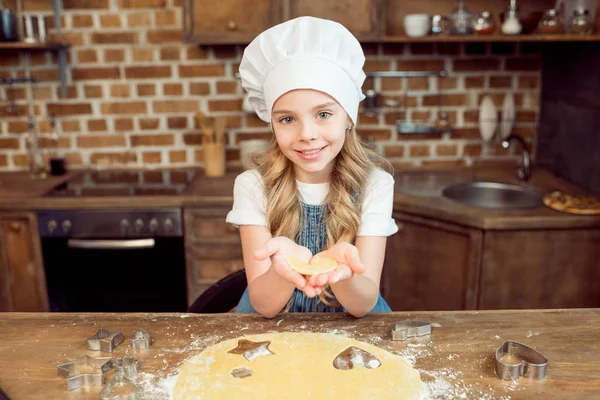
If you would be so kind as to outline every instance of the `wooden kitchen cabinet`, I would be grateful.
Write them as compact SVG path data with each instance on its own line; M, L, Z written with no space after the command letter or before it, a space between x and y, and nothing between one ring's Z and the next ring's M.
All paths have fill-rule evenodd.
M248 43L261 32L282 21L280 0L221 0L217 1L211 0L184 0L184 36L186 42L201 44L215 44Z
M478 263L482 237L479 231L395 211L393 216L400 228L399 232L388 239L385 261L381 283L383 295L393 311L426 310L451 310L476 309L477 302Z
M236 271L244 268L241 243L238 229L232 225L225 222L226 216L231 207L226 207L204 208L184 208L186 263L186 269L188 300L188 306L192 304L207 288L222 278Z
M12 311L16 312L33 311L48 311L49 309L45 277L41 252L41 247L38 232L36 214L27 212L17 212L13 213L0 213L0 311Z

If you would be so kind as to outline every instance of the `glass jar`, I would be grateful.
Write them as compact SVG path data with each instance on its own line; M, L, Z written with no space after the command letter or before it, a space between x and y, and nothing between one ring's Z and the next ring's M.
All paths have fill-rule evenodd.
M439 15L434 15L433 17L432 15L431 28L431 33L434 35L438 35L446 33L448 25L448 20L445 16Z
M586 9L579 8L575 10L573 15L568 25L568 29L569 33L578 34L593 34L593 26L592 22L589 17L589 11Z
M562 33L564 29L563 24L556 9L550 9L545 12L545 14L539 22L538 25L538 32L542 34L553 34Z
M449 16L449 33L455 35L467 35L473 33L473 29L472 25L473 15L464 5L464 0L459 0L457 6Z
M45 164L45 157L40 142L39 135L35 121L32 116L30 116L28 125L29 131L26 141L29 159L29 173L32 179L45 179L48 175L48 171Z
M493 34L495 30L495 25L490 12L484 11L474 19L473 24L473 28L476 34L481 35L486 35Z

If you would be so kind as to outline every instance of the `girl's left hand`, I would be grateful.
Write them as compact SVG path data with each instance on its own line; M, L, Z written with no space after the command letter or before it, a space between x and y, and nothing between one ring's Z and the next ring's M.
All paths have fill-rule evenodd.
M328 257L333 258L338 262L338 266L335 270L325 273L308 277L308 283L317 289L317 294L321 292L323 287L327 284L331 285L344 280L351 279L354 273L361 274L365 272L365 268L360 258L358 250L355 246L347 242L340 242L328 249L314 256L311 261L321 258Z

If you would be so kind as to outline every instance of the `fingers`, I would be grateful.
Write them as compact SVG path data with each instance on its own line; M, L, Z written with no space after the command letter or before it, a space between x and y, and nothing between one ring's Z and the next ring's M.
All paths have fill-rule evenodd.
M273 266L278 274L287 280L295 285L298 289L303 290L307 284L307 280L300 274L292 269L287 265L287 260L280 260L278 259L273 261Z
M344 259L346 260L346 265L351 268L353 272L361 274L365 272L365 268L360 258L360 255L357 248L351 244L347 243L347 244L343 246Z

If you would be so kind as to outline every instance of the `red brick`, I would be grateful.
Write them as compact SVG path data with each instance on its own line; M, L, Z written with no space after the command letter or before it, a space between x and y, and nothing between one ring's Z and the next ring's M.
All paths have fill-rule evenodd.
M474 123L479 122L479 110L467 110L463 112L463 121L466 122L470 122Z
M518 87L521 89L537 89L539 86L539 80L538 76L519 76L518 79Z
M383 46L383 54L386 55L401 55L403 54L405 49L405 45L401 43L385 43Z
M160 49L160 59L164 61L180 60L181 56L180 51L180 49L176 47L169 47L165 48Z
M137 90L138 96L154 96L156 92L154 84L138 84L137 86Z
M193 82L191 83L190 84L190 94L193 95L208 95L210 92L210 87L208 83L206 82Z
M181 96L183 92L183 88L181 84L177 83L169 83L163 85L163 95L168 96Z
M235 143L238 144L243 141L248 140L252 140L256 139L263 140L272 140L272 133L268 132L237 132L235 139ZM196 142L199 144L201 143L202 135L200 134L199 140Z
M176 25L177 21L177 15L174 11L170 10L166 10L164 11L159 11L155 13L155 17L156 25L160 27L161 26L163 26Z
M0 149L19 149L20 145L20 143L19 139L15 138L0 138Z
M75 103L67 104L47 103L47 114L50 115L54 114L58 116L69 115L79 115L92 114L92 109L91 104L87 103Z
M93 27L93 20L92 15L86 14L88 15L72 15L72 27L75 28L86 28Z
M217 64L213 65L179 65L179 75L181 78L190 77L200 77L219 76L223 76L225 73L225 66L222 64Z
M112 84L110 88L110 96L113 97L130 97L130 88L129 84Z
M411 90L420 91L424 91L429 90L429 78L427 77L409 77L411 78L407 78L408 84L408 89Z
M195 47L191 47L187 48L186 53L186 58L189 60L193 60L204 59L208 58L208 56L206 52L203 47L197 46L193 46Z
M185 150L177 150L175 151L170 151L169 154L169 162L172 163L183 163L187 162L187 154Z
M484 96L489 96L497 107L502 107L505 95L504 93L487 93L483 92L478 94L477 104L481 104ZM517 107L523 105L523 93L516 93L514 96L514 102Z
M512 76L490 76L489 79L489 87L492 88L511 88L512 86Z
M120 79L121 75L118 67L98 67L94 68L72 68L72 77L74 81L83 80L97 80L116 79Z
M153 130L158 129L160 122L161 121L157 118L141 118L139 121L139 125L141 130Z
M540 59L536 58L513 58L508 60L507 58L505 68L508 71L537 71L541 69L541 63Z
M53 97L52 88L50 87L35 87L34 90L34 98L37 100L51 100Z
M26 154L12 154L11 159L12 157L13 165L14 165L18 167L24 167L28 166L28 155ZM6 161L6 155L0 155L0 164Z
M437 50L439 54L444 55L459 55L460 53L460 47L461 47L459 43L437 43Z
M141 49L133 49L132 54L133 61L138 62L149 61L153 61L154 59L154 49L150 48L145 48Z
M98 60L97 51L92 49L83 49L85 50L81 50L77 51L77 59L78 63L96 63Z
M369 59L365 61L364 68L363 68L365 72L386 71L390 70L390 60L385 60Z
M167 125L169 129L184 129L188 127L188 122L186 117L169 117L167 121Z
M367 125L378 125L378 115L376 114L369 114L360 112L358 116L358 124L362 126ZM263 125L260 126L264 126L265 123L263 121Z
M480 156L482 153L482 146L479 144L465 144L463 148L463 155L474 156Z
M171 70L170 66L139 66L135 67L125 67L125 75L127 79L148 79L163 78L167 78L171 77Z
M217 93L218 94L235 94L237 90L237 82L233 81L218 81L216 85Z
M142 154L142 162L149 164L154 164L163 162L162 161L162 157L161 152L145 152L143 153Z
M465 77L465 86L467 89L474 88L483 88L484 86L484 77L480 76L475 76L477 77Z
M61 41L69 43L71 46L75 47L84 46L85 42L83 33L79 32L62 32L61 37Z
M94 120L89 120L87 121L88 131L94 132L101 131L106 131L107 127L106 120L102 119L98 119Z
M412 111L411 114L411 120L414 121L429 121L431 117L431 113L428 111Z
M88 148L111 147L121 147L126 145L126 140L125 136L121 135L82 135L77 137L77 146L81 148Z
M41 82L46 82L59 81L59 74L57 68L50 69L37 69L31 71L31 76L37 78ZM21 77L24 77L24 72L21 71L17 74Z
M127 18L128 26L131 27L143 27L151 25L151 12L138 12L134 13L128 14Z
M164 8L167 4L167 0L119 0L119 8L125 9L148 8Z
M442 161L436 160L423 160L421 164L423 168L424 167L451 167L464 166L464 162L461 158L457 160L446 160ZM393 167L397 168L399 167L395 166Z
M480 133L478 128L455 128L453 133L452 136L453 139L479 139L481 138Z
M81 165L83 165L83 159L81 153L77 152L70 152L65 154L65 160L68 166Z
M490 71L499 70L500 66L500 60L495 58L482 58L480 59L455 59L453 62L453 69L455 72L484 71Z
M444 94L440 95L431 95L423 96L423 106L461 106L468 105L468 96L465 94Z
M457 87L457 78L453 77L442 77L437 80L438 89L456 89Z
M162 101L153 101L153 109L155 113L174 113L195 112L199 111L199 101L195 100L166 100Z
M190 146L194 146L201 145L202 143L203 135L200 133L187 133L183 135L183 139L184 145Z
M102 103L101 110L102 114L144 114L147 112L146 103L141 101L133 101L129 102Z
M7 132L10 133L16 134L28 132L28 125L27 121L11 121L9 122L8 123L8 128Z
M439 144L437 145L436 146L436 155L441 156L456 156L458 153L458 149L456 145L447 145Z
M96 85L85 85L84 90L86 99L87 98L102 98L103 96L103 90L102 86Z
M397 69L400 71L440 71L444 70L444 60L428 59L424 59L406 60L402 59L398 61L398 65Z
M414 145L409 147L409 156L412 157L426 157L430 156L430 147L427 145Z
M106 49L104 52L104 61L108 63L109 62L124 62L125 60L125 53L123 49Z
M391 137L391 129L379 129L357 128L357 132L360 137L365 140L370 140L370 137L377 141L384 140L389 140Z
M394 112L385 112L384 117L385 124L391 125L395 125L397 120L405 120L406 118L406 112L404 111L396 111Z
M394 77L382 77L381 80L381 90L384 91L398 91L403 89L402 78Z
M84 9L88 10L89 9L109 9L109 0L87 0L83 1L79 0L63 0L63 7L65 10Z
M133 130L133 120L130 118L118 118L120 119L115 119L114 123L114 127L116 131L124 131Z
M76 119L77 120L68 120L66 119L61 121L61 125L63 133L64 132L78 132L81 130L80 127L80 120Z
M90 162L97 165L124 164L132 163L137 161L137 154L129 152L126 153L122 152L101 152L91 154L90 158Z
M516 121L519 122L536 122L536 111L530 110L521 110L516 112Z
M387 157L394 158L404 157L405 153L405 147L400 145L389 145L384 147L384 156Z
M105 14L100 16L100 22L102 27L121 27L122 25L121 15L119 14Z
M91 44L134 44L139 42L139 35L134 32L95 32L91 34Z
M236 99L234 100L209 100L208 105L209 111L213 112L228 111L242 111L242 99Z
M151 30L147 31L147 39L148 43L154 43L158 44L165 43L181 43L183 40L182 29L164 29L162 30Z
M131 145L135 147L142 146L170 146L174 144L174 134L158 134L156 135L133 135L130 137Z

